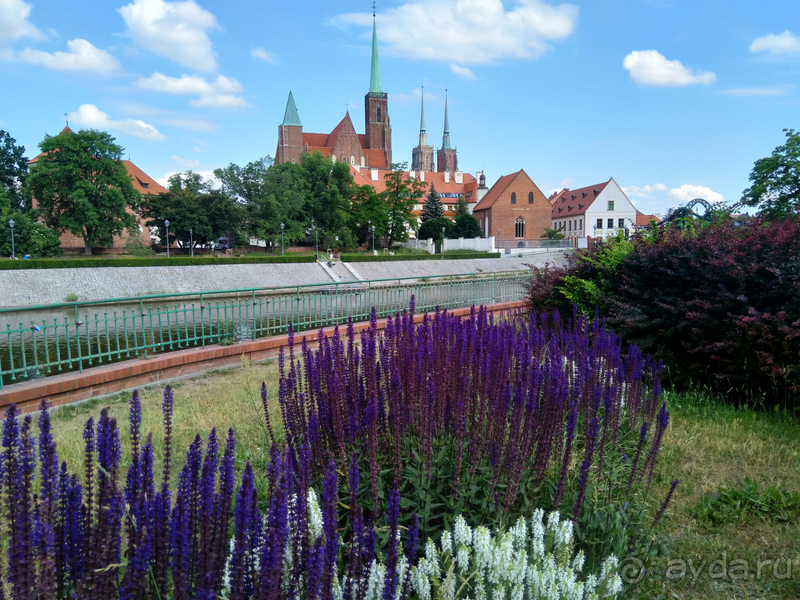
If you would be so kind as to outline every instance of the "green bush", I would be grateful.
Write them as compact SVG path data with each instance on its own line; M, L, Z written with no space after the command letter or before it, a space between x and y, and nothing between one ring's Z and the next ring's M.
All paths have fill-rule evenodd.
M223 257L197 257L175 256L177 257L163 258L156 257L148 258L88 258L57 260L47 259L19 261L0 261L0 269L10 270L15 269L54 269L112 267L186 266L209 265L236 264L287 263L309 263L314 261L313 256L293 256Z
M396 255L385 256L381 255L376 256L360 254L342 254L342 260L346 262L370 262L393 261L432 260L442 260L441 254ZM454 251L457 254L445 253L445 259L449 260L472 259L501 258L501 253L468 252Z

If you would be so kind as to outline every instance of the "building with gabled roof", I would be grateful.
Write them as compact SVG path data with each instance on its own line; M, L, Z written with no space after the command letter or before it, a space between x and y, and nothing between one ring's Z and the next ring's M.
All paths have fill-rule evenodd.
M550 223L551 207L546 197L522 168L517 172L501 177L485 194L472 212L478 221L486 237L495 236L497 240L524 245L525 240L538 240Z

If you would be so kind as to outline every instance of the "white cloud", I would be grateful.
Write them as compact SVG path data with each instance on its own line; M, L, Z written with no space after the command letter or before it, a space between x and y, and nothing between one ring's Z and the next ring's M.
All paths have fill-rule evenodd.
M212 188L216 189L220 189L220 182L216 178L214 174L214 169L204 170L198 170L190 169L195 173L200 175L205 182L209 183ZM169 178L173 175L178 174L182 174L186 171L170 171L159 177L154 179L160 184L168 189L169 184Z
M167 76L157 72L148 78L140 78L136 84L140 88L152 91L183 95L195 95L199 97L190 101L191 105L197 107L228 108L239 108L248 106L247 101L235 94L242 93L242 85L236 80L220 75L215 80L210 82L199 76L183 74L180 78Z
M167 139L155 127L143 121L134 119L115 120L109 119L108 115L100 110L94 104L82 104L79 109L68 116L69 120L84 127L105 130L115 131L143 139L153 141Z
M771 54L800 54L800 37L793 35L788 29L780 34L769 34L755 39L752 43L749 48L751 52L767 52Z
M26 37L34 39L43 39L44 35L33 25L28 20L32 6L21 0L0 0L0 40L14 41Z
M127 34L142 48L159 56L165 57L182 66L204 72L214 71L217 67L216 58L207 31L219 28L216 17L196 4L193 0L166 2L159 0L134 0L134 2L118 9L128 28Z
M476 79L475 73L468 68L460 66L454 63L451 63L450 68L452 72L458 75L472 80Z
M261 47L256 47L251 50L250 54L254 57L265 61L273 64L277 62L277 56Z
M707 187L688 184L684 184L677 188L669 190L669 195L681 202L684 203L696 198L702 198L711 202L721 202L724 200L723 196Z
M172 160L177 166L185 170L192 169L200 165L200 161L189 159L185 159L176 155L172 155Z
M670 61L658 52L654 50L645 50L643 51L634 51L627 55L623 62L624 68L630 72L631 79L637 83L645 85L668 86L683 86L693 84L700 84L707 85L713 83L717 77L711 72L697 72L693 69L686 67L676 60Z
M567 4L552 6L538 0L519 0L513 10L506 10L501 0L455 0L448 2L433 0L417 0L387 11L378 17L378 38L390 54L417 59L456 62L463 65L492 63L502 58L532 59L542 55L549 47L548 42L563 39L573 32L578 13L578 7ZM368 13L342 14L331 20L334 25L345 27L352 24L371 27L373 17Z
M31 64L38 64L54 70L71 71L86 71L107 74L117 70L120 66L119 61L106 51L97 48L87 40L81 39L75 39L67 42L68 51L50 53L29 48L24 49L17 53L17 58L23 62Z
M763 97L786 96L789 92L789 86L773 86L775 87L753 88L739 88L724 90L722 93L729 96L744 97Z
M626 186L621 188L625 193L626 195L631 196L650 197L657 192L663 192L667 190L666 185L659 183L651 185L646 185L642 187L636 186Z

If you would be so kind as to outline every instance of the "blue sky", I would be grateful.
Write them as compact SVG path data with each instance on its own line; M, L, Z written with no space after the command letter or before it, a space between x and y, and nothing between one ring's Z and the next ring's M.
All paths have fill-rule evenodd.
M642 210L662 212L695 197L731 200L740 198L754 161L783 143L783 128L800 129L800 4L795 0L602 0L562 3L528 0L395 0L379 2L377 18L383 88L388 92L395 161L409 161L419 132L419 96L424 84L429 144L441 141L445 93L448 89L451 137L463 171L485 170L490 186L502 175L524 168L546 194L564 186L575 188L615 178ZM372 14L369 1L236 2L137 0L108 1L0 0L0 125L33 155L45 134L58 134L68 114L72 128L93 127L110 131L136 164L157 179L188 168L205 173L230 163L243 164L274 152L288 93L292 89L305 131L329 133L349 109L357 130L363 131L363 98L369 85Z

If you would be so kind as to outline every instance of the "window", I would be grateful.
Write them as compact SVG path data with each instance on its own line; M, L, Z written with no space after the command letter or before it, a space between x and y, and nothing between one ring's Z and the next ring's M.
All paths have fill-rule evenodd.
M516 193L514 192L512 192L511 197L511 204L516 204Z
M608 206L607 210L609 211L613 211L615 210L614 205L614 201L610 201L612 200L608 201Z
M515 221L515 237L520 238L525 238L525 222L524 218L520 217Z
M578 226L579 230L582 230L582 219L579 220L579 224Z
M598 229L602 229L603 227L603 222L601 218L598 218L596 222L596 228Z
M529 204L533 204L533 192L529 192L528 197L528 202Z
M612 217L611 219L610 217L608 220L607 218L607 228L609 229L613 229L614 226Z
M377 106L377 122L381 122L381 110L380 106Z
M625 222L624 218L619 218L618 221L618 228L623 229L625 228Z

